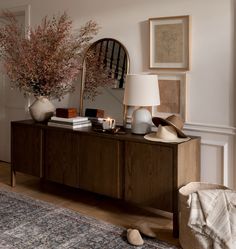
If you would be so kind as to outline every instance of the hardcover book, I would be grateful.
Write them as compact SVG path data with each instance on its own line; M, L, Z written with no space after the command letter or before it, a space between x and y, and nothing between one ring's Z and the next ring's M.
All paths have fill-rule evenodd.
M51 120L56 121L60 121L70 123L74 123L83 121L87 121L88 119L88 117L84 117L78 116L71 118L65 118L53 116L52 115Z
M67 124L62 124L54 122L49 121L48 124L48 126L58 127L72 129L77 129L86 127L90 127L92 125L91 122L80 124L73 125Z
M48 122L57 124L60 125L58 124L65 125L74 126L78 125L89 124L92 122L90 120L80 121L72 122L68 122L53 120L51 120Z

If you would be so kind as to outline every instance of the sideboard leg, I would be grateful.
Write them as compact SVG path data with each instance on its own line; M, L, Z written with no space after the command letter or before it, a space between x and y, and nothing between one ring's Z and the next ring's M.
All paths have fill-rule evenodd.
M14 187L15 187L16 183L16 173L12 166L11 167L11 186Z
M176 238L180 237L179 236L179 218L178 211L174 211L173 216L173 236Z

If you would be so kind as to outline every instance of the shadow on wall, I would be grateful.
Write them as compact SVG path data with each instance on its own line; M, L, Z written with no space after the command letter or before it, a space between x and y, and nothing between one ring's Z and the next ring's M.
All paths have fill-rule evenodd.
M141 57L142 65L142 69L144 72L149 70L149 21L147 20L139 23L140 33L141 47L142 59Z

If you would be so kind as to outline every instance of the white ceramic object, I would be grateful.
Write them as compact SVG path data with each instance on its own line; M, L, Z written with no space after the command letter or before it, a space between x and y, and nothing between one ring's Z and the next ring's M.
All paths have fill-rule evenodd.
M137 134L145 134L150 132L151 130L152 117L150 112L145 108L144 107L140 107L140 108L136 110L133 112L131 125L132 133Z
M50 119L51 116L53 116L55 110L55 106L50 102L48 98L41 96L39 97L37 97L37 98L32 104L29 108L29 111L31 116L34 121L39 122L44 122Z

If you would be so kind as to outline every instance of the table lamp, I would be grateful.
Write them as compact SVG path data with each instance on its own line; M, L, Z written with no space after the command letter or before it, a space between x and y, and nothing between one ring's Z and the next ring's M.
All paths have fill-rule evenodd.
M129 106L138 106L139 108L134 111L132 115L131 129L132 133L137 134L145 134L151 131L152 118L151 113L144 107L149 106L156 106L160 104L159 88L157 75L139 74L127 74L125 83L125 87L123 104Z

